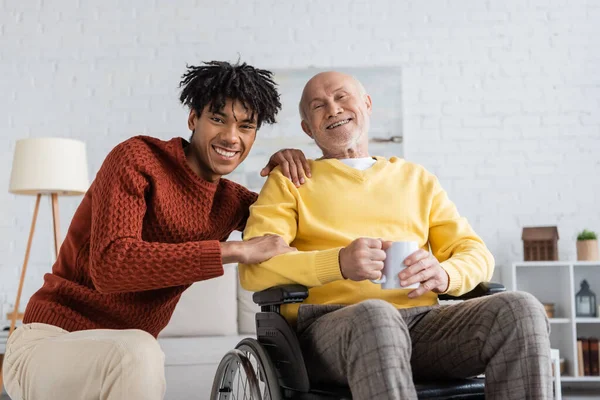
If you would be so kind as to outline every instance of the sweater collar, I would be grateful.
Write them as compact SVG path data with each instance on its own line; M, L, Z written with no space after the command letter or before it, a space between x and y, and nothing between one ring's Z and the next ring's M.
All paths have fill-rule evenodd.
M357 180L362 181L368 180L372 176L376 174L388 164L388 160L384 157L376 156L372 156L376 161L372 166L364 170L359 170L347 165L338 159L323 159L316 161L320 163L325 163L349 176Z

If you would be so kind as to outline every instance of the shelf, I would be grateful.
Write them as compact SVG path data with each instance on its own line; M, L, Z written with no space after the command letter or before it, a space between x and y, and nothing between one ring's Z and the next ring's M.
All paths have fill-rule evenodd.
M561 381L564 382L599 382L600 384L600 376L584 376L580 377L566 376L561 376Z
M526 262L521 262L515 263L512 265L519 268L534 267L567 267L573 264L568 262L554 261L524 261Z
M564 267L572 265L576 267L586 267L584 266L593 267L598 267L600 270L600 261L524 261L520 262L512 263L516 267Z
M549 318L549 322L552 324L567 324L571 322L572 321L568 318Z
M554 317L547 319L552 328L550 336L551 348L560 350L560 357L566 361L566 374L560 377L564 387L583 389L592 388L597 391L600 386L600 376L576 376L577 370L577 337L600 337L600 317L575 317L575 296L579 289L582 280L586 279L598 297L600 293L600 262L582 262L571 260L561 261L523 261L513 262L504 266L503 275L503 282L509 289L524 291L532 294L542 303L551 303L555 304Z
M590 317L586 318L582 317L579 317L575 319L576 324L577 323L596 323L600 324L600 318L594 317Z
M592 266L600 268L600 261L577 261L573 262L573 264L575 267L582 266Z

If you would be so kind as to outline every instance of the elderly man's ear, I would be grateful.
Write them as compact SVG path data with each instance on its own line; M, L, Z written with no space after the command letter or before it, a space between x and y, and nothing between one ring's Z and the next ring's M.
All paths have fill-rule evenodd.
M305 120L302 120L301 122L301 126L303 130L309 137L313 138L313 135L308 124L307 124Z
M365 100L367 108L369 115L371 115L372 111L372 101L371 96L367 94L366 96L365 94Z

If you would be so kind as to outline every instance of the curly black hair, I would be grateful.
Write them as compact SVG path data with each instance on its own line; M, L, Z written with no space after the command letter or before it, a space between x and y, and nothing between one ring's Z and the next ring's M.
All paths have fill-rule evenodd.
M179 87L183 87L180 97L181 103L190 107L199 116L206 105L210 105L209 112L222 111L227 99L239 100L246 109L252 112L252 119L257 114L257 128L264 122L271 124L276 123L275 116L281 108L280 96L276 88L277 84L272 80L272 72L255 68L245 63L233 65L227 62L219 61L210 61L201 66L190 66L186 65L187 71L182 77Z

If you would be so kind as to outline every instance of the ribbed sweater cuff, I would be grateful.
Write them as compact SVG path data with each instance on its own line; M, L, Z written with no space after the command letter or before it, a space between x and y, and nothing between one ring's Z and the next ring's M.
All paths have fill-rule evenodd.
M449 277L449 285L447 290L442 294L448 294L457 295L460 293L455 293L462 287L463 283L462 280L461 275L456 267L449 261L445 261L440 264L447 273Z
M338 280L344 279L341 273L339 262L339 254L341 247L332 249L320 251L316 254L315 263L316 274L319 281L324 284Z
M58 312L50 308L48 303L31 300L28 305L23 320L23 324L34 323L42 323L56 326L70 332L81 330L99 328L94 326L89 321L77 321L73 318L67 318L63 312Z
M224 271L222 263L221 247L219 241L207 241L203 243L198 262L201 278L203 280L209 279L223 275Z

